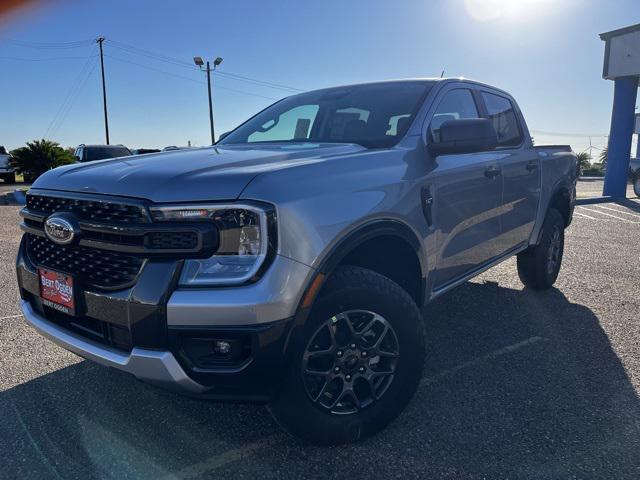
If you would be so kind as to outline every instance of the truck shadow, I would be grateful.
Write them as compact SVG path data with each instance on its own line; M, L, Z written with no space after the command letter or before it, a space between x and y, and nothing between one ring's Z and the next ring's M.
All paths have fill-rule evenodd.
M264 407L213 403L190 399L148 387L123 374L83 361L0 393L0 451L12 453L0 459L0 471L9 478L93 477L195 477L206 475L233 478L239 476L268 478L289 477L384 478L397 476L423 478L597 478L636 478L640 467L640 406L635 392L596 315L585 306L570 303L558 289L545 292L507 289L494 283L468 283L432 303L426 308L428 357L423 384L406 412L384 432L359 444L331 449L304 445L280 433Z

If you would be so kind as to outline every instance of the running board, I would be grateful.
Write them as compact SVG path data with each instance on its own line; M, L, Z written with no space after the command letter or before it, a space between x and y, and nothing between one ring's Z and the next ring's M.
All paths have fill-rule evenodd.
M484 264L472 271L447 283L442 286L432 290L430 299L433 299L462 284L474 277L497 265L498 264L527 249L529 245L527 242L523 242L523 243L506 252L506 253Z

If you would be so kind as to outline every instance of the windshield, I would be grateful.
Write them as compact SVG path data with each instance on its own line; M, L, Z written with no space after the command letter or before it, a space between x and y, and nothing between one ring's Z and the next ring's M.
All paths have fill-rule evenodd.
M84 147L87 149L85 161L92 161L104 159L126 156L132 155L128 148L124 147L115 146L113 147Z
M387 148L393 146L404 136L432 83L423 81L401 81L340 87L315 91L289 97L269 107L224 137L218 144L240 144L266 142L326 142L357 143L368 148Z

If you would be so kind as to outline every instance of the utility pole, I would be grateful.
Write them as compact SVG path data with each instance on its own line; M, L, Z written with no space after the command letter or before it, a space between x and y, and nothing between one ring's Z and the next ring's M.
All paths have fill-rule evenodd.
M96 41L99 44L100 54L101 69L102 79L103 102L104 110L105 132L106 136L106 144L108 145L110 144L109 135L108 119L107 110L107 105L106 88L104 67L103 52L103 43L105 39L104 37L98 37Z
M206 62L207 80L208 91L209 111L210 123L211 141L211 145L215 144L214 124L213 117L212 95L211 88L211 75L210 62L208 61Z
M222 57L217 57L213 63L213 70L210 66L210 62L208 61L206 62L207 84L208 90L209 112L210 122L211 144L215 144L214 124L213 115L212 95L211 82L211 72L215 71L216 67L220 65L223 61ZM205 64L201 57L194 57L194 62L198 67L202 68Z

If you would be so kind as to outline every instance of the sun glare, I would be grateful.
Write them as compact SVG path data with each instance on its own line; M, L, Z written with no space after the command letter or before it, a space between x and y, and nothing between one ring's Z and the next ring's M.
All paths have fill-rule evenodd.
M535 14L538 10L547 6L552 3L552 0L465 0L465 5L468 12L475 20L482 21L487 21L505 17L514 18L523 18L527 16Z

